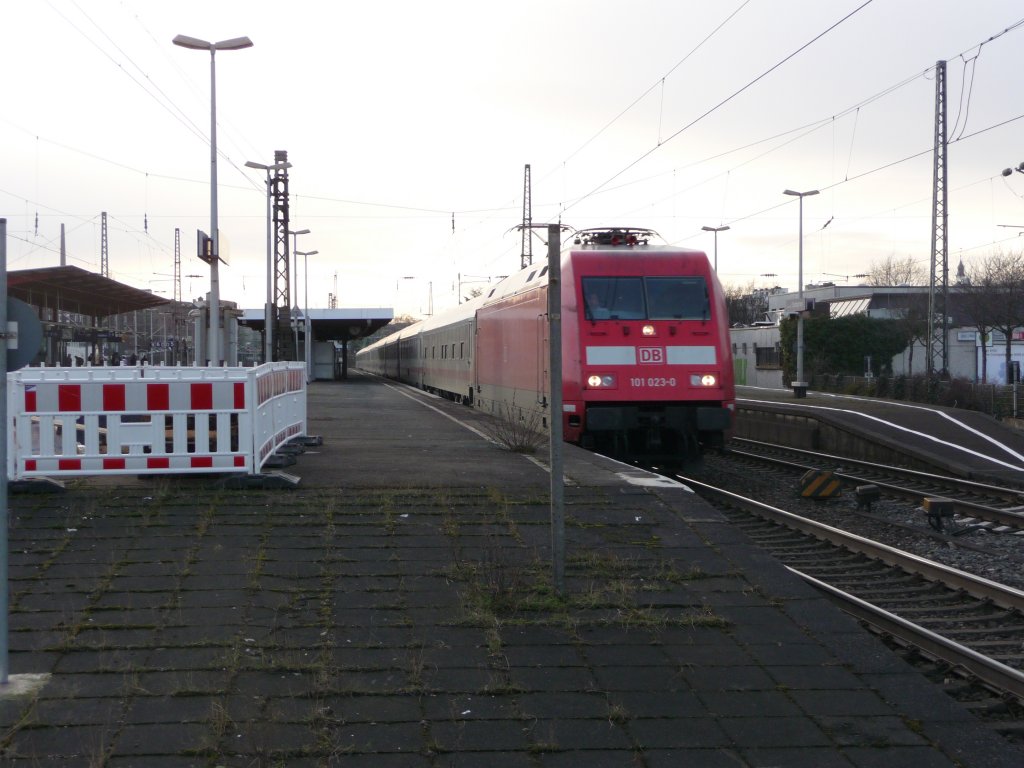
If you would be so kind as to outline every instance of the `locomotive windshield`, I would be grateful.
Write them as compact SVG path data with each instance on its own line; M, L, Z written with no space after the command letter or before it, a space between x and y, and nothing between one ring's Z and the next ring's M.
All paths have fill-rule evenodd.
M707 320L711 312L705 278L698 276L674 277L582 277L583 296L585 303L585 318L592 320L612 319L617 320L663 320L667 319L698 320Z

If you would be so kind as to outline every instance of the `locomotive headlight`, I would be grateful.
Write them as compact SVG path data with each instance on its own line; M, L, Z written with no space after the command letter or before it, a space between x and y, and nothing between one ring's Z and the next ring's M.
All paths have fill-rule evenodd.
M701 375L697 374L693 374L690 378L691 385L694 386L713 387L717 385L717 377L712 374L707 374Z
M596 389L599 388L613 388L615 385L615 377L611 375L602 375L592 374L587 380L589 387Z
M646 337L656 336L654 325L644 325L642 328L642 335Z

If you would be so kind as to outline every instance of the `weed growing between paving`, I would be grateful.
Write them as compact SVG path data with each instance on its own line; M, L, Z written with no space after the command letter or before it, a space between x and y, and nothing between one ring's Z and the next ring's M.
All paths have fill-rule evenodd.
M541 412L534 410L528 410L516 405L513 397L513 402L502 406L493 420L484 422L482 429L487 436L500 446L517 453L533 454L548 441L548 435Z
M537 559L525 564L511 564L499 548L488 548L479 562L456 562L448 571L449 577L465 585L465 603L461 624L483 627L488 634L488 649L493 653L500 649L500 630L503 625L568 626L614 626L651 629L710 627L725 628L729 624L707 607L679 610L644 604L642 593L669 591L674 585L706 577L698 568L683 574L667 561L646 562L599 553L588 553L570 558L569 567L577 582L586 586L575 592L559 596L550 584L549 565Z

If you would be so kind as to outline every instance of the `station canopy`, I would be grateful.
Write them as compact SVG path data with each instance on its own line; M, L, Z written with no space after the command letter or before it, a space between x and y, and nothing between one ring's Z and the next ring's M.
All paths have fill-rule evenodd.
M156 295L149 291L140 290L95 273L73 266L59 266L7 272L8 294L32 306L96 317L106 317L168 304L168 299Z
M313 338L317 341L350 341L368 336L392 321L395 312L390 308L339 308L335 309L309 309L309 315ZM265 323L265 311L261 309L245 309L239 323L262 333ZM303 317L300 311L297 316Z

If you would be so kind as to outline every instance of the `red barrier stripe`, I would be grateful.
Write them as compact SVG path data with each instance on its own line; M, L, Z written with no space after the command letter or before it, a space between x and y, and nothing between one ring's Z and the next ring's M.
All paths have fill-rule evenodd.
M234 408L239 409L245 409L245 386L243 382L234 383Z
M191 386L191 410L212 410L213 406L213 400L212 383L193 383Z
M58 470L81 470L81 459L62 459L58 461Z
M205 456L203 457L193 457L191 460L191 466L194 468L213 468L213 456Z
M118 411L124 411L126 404L125 384L103 384L103 409L105 412Z
M148 458L146 463L147 469L168 469L170 464L169 458L163 457L157 457L153 458Z
M125 459L105 458L102 464L104 470L122 470L126 468L126 463Z
M35 390L25 390L25 408L26 412L36 412L37 408L37 394Z
M37 464L36 460L32 459L33 460L25 460L25 471L35 471L37 468Z
M81 386L76 384L68 384L64 385L58 385L58 410L62 412L77 412L82 410Z
M239 467L244 467L246 462L244 456L234 456L234 466Z
M170 410L169 399L169 385L166 383L158 384L147 384L147 408L151 411L163 411Z

